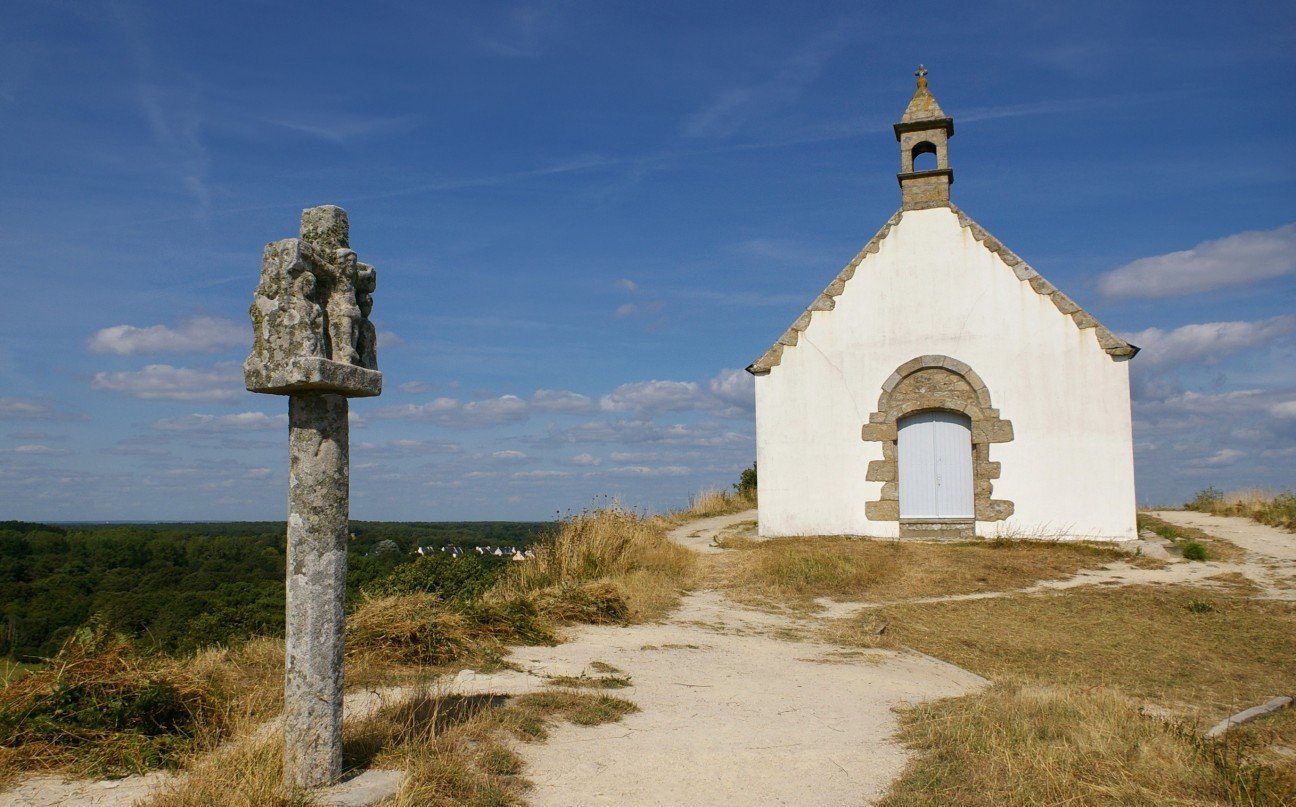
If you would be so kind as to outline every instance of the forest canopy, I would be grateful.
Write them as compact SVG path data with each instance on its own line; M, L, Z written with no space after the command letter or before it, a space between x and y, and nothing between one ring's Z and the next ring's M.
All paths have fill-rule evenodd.
M285 524L281 522L55 525L0 520L0 655L26 662L51 656L76 628L95 618L111 629L167 651L185 651L212 644L225 644L256 635L282 635L284 619ZM416 558L417 546L529 545L552 524L533 522L352 522L348 556L348 597L354 601L360 592ZM492 565L501 561L480 560L474 553L460 563Z

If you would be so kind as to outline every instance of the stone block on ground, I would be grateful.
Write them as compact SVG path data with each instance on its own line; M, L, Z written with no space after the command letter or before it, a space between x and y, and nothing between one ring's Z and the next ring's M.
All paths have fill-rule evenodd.
M322 807L369 807L393 796L399 789L405 777L404 771L394 770L370 769L353 778L322 790L315 796L315 802Z

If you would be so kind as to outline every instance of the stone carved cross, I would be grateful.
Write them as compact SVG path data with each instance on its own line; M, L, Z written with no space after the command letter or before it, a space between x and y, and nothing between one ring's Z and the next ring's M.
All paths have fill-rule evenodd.
M264 250L260 281L250 310L255 340L243 370L249 391L289 396L289 508L287 534L284 782L290 788L314 788L334 781L341 775L342 681L346 544L349 533L349 460L348 397L373 397L381 393L382 377L377 368L375 329L369 319L376 282L375 268L360 262L349 246L349 224L345 210L329 205L303 210L299 237L269 243Z

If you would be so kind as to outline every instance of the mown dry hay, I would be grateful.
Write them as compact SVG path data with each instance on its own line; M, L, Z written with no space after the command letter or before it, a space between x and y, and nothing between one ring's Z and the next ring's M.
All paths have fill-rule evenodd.
M1248 742L1235 736L1218 743L1201 739L1190 725L1165 722L1139 713L1139 702L1112 688L1008 682L995 684L984 692L916 707L905 714L900 739L920 753L881 803L882 807L970 807L1152 805L1191 807L1220 804L1277 807L1296 795L1280 769L1257 761Z
M733 558L728 571L727 586L732 596L744 601L770 601L808 608L815 598L888 602L912 598L1007 590L1026 587L1040 581L1070 577L1082 569L1098 568L1117 561L1148 563L1128 556L1111 547L1083 543L1007 540L949 543L883 541L838 537L776 539L758 542L733 537L722 542L727 548L743 550Z

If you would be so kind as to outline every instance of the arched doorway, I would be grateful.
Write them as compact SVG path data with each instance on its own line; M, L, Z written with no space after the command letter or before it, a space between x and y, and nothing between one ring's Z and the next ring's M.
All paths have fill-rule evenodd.
M937 410L921 412L901 418L898 422L897 447L899 514L901 519L974 519L973 468L973 454L970 417L961 413Z

